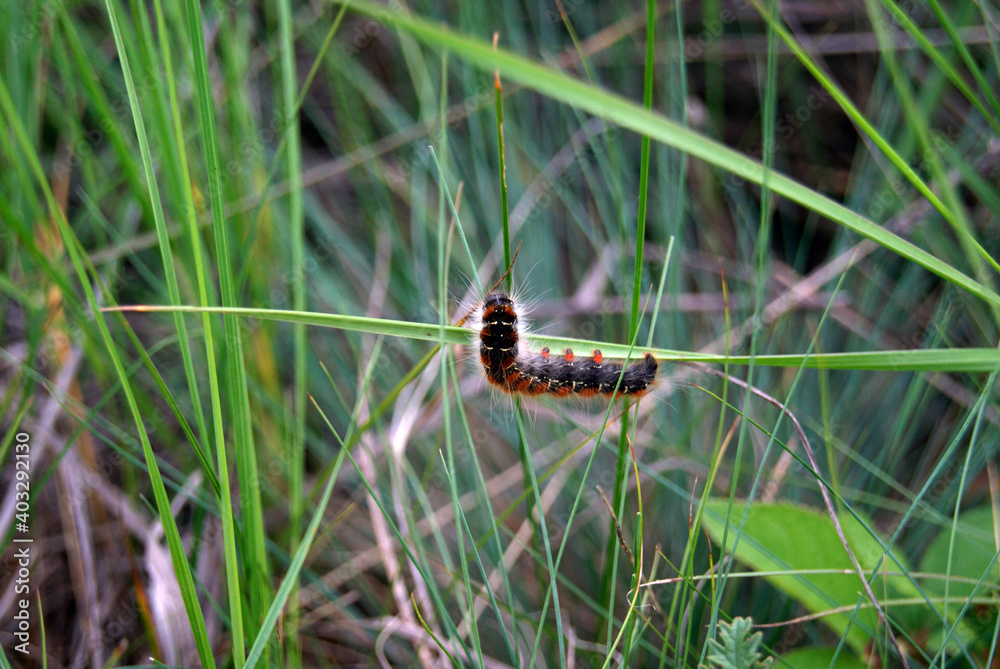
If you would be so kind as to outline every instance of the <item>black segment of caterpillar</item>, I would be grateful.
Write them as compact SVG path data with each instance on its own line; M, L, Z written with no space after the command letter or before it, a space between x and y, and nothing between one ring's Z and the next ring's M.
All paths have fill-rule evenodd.
M518 318L513 301L507 294L493 291L483 301L480 337L480 356L487 380L506 392L533 395L546 393L561 397L572 395L591 396L599 394L610 396L617 390L618 394L634 397L646 394L654 382L658 366L656 359L648 352L640 361L627 366L614 362L605 362L600 351L595 350L590 358L575 356L570 348L560 356L551 356L547 347L538 354L519 349Z

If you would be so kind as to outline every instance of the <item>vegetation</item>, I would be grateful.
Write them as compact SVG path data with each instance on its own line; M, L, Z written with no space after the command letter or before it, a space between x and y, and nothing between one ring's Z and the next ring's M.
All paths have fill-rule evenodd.
M5 558L0 574L0 666L302 666L997 667L1000 634L998 341L1000 249L1000 12L983 0L792 4L760 1L475 3L130 2L81 0L0 5L0 232L0 462L0 526ZM660 361L655 390L639 399L508 397L485 383L477 349L478 302L498 280L532 321L531 348Z

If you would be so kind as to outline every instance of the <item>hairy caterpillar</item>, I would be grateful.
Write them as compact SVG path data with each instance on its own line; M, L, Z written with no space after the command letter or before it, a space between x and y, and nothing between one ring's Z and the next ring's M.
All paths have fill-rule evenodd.
M627 366L614 362L605 362L600 351L595 350L590 358L575 356L570 348L562 355L550 356L548 348L534 354L519 345L518 319L513 300L503 292L491 292L483 301L480 336L480 358L488 381L506 392L533 395L547 393L560 397L571 395L592 396L598 394L610 396L617 390L618 394L635 397L645 394L654 382L658 366L656 359L648 353L640 361Z

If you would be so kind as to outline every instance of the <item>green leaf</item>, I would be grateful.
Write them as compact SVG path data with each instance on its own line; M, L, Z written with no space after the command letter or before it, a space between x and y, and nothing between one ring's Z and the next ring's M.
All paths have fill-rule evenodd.
M859 658L848 652L842 650L837 655L837 649L832 647L814 647L795 650L781 656L781 666L793 669L868 669L868 665Z
M937 651L942 641L947 638L949 651L957 652L959 643L964 647L969 647L984 639L989 639L996 624L997 614L996 599L998 583L997 554L994 531L994 511L988 504L961 514L954 532L949 527L942 530L929 546L920 563L920 572L942 575L946 578L930 578L922 585L931 597L947 598L947 618L956 627L950 633L943 630L937 618L924 622L924 634ZM970 597L989 599L993 604L967 602Z
M952 534L949 528L945 528L931 543L920 563L920 572L946 575L968 579L973 582L951 581L948 585L949 597L967 598L976 594L984 596L989 594L988 585L998 585L996 557L997 549L994 542L994 523L993 510L987 505L961 514L955 533L950 569L948 565L949 546ZM942 579L930 579L925 587L929 594L945 595L946 581ZM985 587L976 588L976 584L981 578Z
M755 504L751 506L741 532L737 532L744 510L744 504L734 502L727 532L726 520L727 499L713 499L706 502L704 525L713 541L720 545L725 531L727 549L740 562L758 571L769 573L764 578L797 601L811 613L822 613L838 608L848 608L847 612L825 616L820 619L838 634L846 637L846 643L860 656L876 632L877 615L863 594L863 589L830 519L815 510L789 504ZM845 514L840 520L845 535L862 568L867 572L878 565L883 552L878 542L860 522ZM916 596L915 589L906 577L898 576L885 579L878 578L872 586L874 592L891 596ZM882 562L893 569L898 569L891 559ZM860 603L857 613L852 609ZM815 570L829 570L816 574Z
M709 662L723 669L767 669L773 663L773 658L768 658L761 660L760 648L762 640L762 632L750 633L752 626L752 619L748 618L737 617L731 623L721 622L718 626L718 632L721 642L712 639L708 640L710 651L708 658Z

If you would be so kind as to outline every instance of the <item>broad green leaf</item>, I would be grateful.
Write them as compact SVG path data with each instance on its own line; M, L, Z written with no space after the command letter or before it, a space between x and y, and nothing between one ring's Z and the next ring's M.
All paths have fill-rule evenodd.
M958 621L957 627L948 637L948 649L953 652L957 651L956 641L967 647L988 641L996 624L997 608L995 603L991 605L967 601L970 596L996 602L999 584L997 557L993 508L985 505L960 515L952 546L952 532L950 527L945 527L931 543L920 562L920 572L932 574L940 574L942 578L928 578L922 585L930 596L940 598L948 597L948 620L953 624ZM945 637L936 618L932 630L922 630L937 651ZM951 557L949 568L949 548Z
M764 578L797 601L810 613L822 613L847 606L847 612L823 616L820 620L840 635L846 635L846 643L860 656L871 641L877 627L877 615L865 596L860 582L829 518L814 510L790 504L753 504L742 530L736 537L745 505L735 502L726 537L726 549L741 563L756 571L769 572ZM883 551L879 544L857 520L845 514L840 519L847 540L866 574L877 566ZM713 499L707 502L704 524L712 540L721 545L729 500ZM875 579L871 589L879 596L915 596L915 590L904 576ZM834 570L827 573L805 573L814 570ZM881 565L895 564L885 559ZM861 603L856 615L853 608Z
M997 548L994 536L994 512L989 506L983 506L961 514L955 534L950 571L948 565L948 556L952 533L950 528L943 529L931 543L920 562L920 572L947 575L972 581L951 581L948 585L949 598L954 597L966 598L973 595L988 596L991 592L990 585L997 586L998 582ZM941 595L945 594L945 579L929 579L925 586L927 592ZM975 583L983 578L983 584L977 591Z
M869 665L846 650L841 650L840 654L835 654L838 649L831 647L812 647L794 650L781 656L781 662L780 666L792 669L869 669Z

